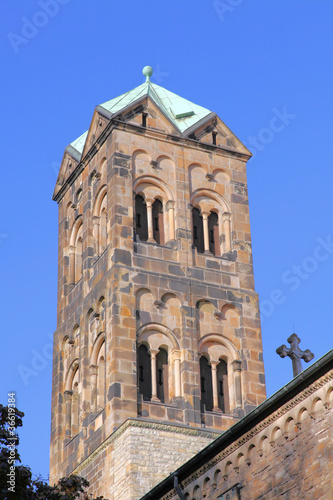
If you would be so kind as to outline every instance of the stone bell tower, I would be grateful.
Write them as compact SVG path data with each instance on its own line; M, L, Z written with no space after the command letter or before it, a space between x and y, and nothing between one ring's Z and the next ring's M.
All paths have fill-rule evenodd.
M134 89L95 108L89 130L66 148L53 197L59 206L58 318L54 341L51 448L51 482L73 472L86 477L91 482L91 493L111 499L136 499L265 399L265 387L258 299L254 286L246 173L246 163L251 154L216 114L150 82L151 67L144 67L146 81Z

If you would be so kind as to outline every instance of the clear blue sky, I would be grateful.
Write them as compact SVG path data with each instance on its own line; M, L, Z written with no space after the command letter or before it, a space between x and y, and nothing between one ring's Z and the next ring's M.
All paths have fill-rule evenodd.
M154 82L215 112L256 155L247 163L256 286L263 306L262 327L268 396L289 381L292 375L290 359L279 359L274 350L295 330L302 340L301 347L313 349L317 359L333 347L332 284L333 251L331 146L332 142L332 91L333 3L329 0L315 1L265 0L228 0L217 2L202 0L119 1L56 0L1 3L1 47L2 83L1 102L2 174L0 188L1 217L0 228L1 287L1 402L5 404L7 391L17 391L17 406L26 413L22 432L20 450L24 462L46 478L48 471L51 381L50 336L56 327L57 255L57 205L51 198L64 148L89 127L94 107L142 83L142 67L148 64L154 68Z

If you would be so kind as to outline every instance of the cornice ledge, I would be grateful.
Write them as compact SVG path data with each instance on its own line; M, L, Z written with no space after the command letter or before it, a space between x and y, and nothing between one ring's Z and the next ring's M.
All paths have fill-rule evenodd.
M160 423L148 420L129 418L100 444L98 448L94 451L76 467L72 470L71 474L79 474L84 469L108 447L112 443L124 433L128 428L132 427L150 429L171 432L178 434L188 435L208 438L213 440L221 434L221 432L206 430L169 423Z

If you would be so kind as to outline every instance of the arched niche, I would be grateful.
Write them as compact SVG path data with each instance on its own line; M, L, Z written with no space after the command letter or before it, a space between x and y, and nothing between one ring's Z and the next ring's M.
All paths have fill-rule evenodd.
M137 318L140 324L144 324L152 322L156 316L156 307L154 304L155 298L149 289L145 288L140 288L136 293L136 304Z
M77 283L82 277L83 271L83 227L82 216L79 216L74 223L72 228L70 240L69 253L69 284L73 285Z
M178 330L179 332L182 327L182 315L181 302L179 298L175 294L171 293L167 293L162 296L161 301L162 302L161 306L160 311L163 315L163 324L167 327L174 332Z
M133 171L135 175L140 176L146 174L150 172L151 166L150 167L151 158L149 154L144 150L137 150L133 153L132 157L133 167Z

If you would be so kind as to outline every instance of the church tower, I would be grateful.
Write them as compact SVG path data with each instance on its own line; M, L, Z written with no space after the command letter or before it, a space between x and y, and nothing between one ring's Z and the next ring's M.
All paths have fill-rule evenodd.
M80 474L91 482L91 493L111 499L137 499L265 399L265 386L258 298L254 288L246 172L246 163L251 154L216 114L150 82L152 68L144 67L146 81L134 89L95 108L89 130L66 148L53 197L59 206L58 306L57 327L54 337L51 449L51 483L70 473Z

